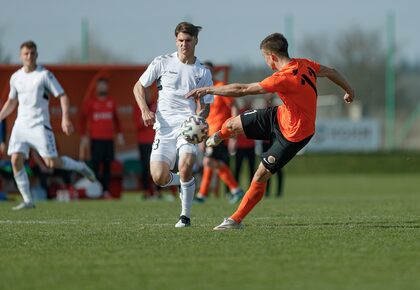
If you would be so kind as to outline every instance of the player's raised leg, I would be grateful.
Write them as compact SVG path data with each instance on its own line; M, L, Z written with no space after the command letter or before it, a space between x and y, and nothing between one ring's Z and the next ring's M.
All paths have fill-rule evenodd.
M170 166L168 163L161 161L151 161L150 163L150 167L151 175L153 182L157 185L161 187L178 186L180 185L180 179L179 175L174 173L170 171Z
M47 167L52 168L56 168L66 170L75 171L79 173L85 177L92 182L96 181L96 177L94 173L88 166L85 162L81 161L77 161L67 156L62 156L60 157L43 157L43 159Z
M238 116L227 119L223 124L221 130L218 131L209 137L206 142L206 145L210 147L214 147L218 145L224 140L237 135L240 134L244 133L241 118L239 114Z
M59 156L56 146L54 133L49 129L44 126L38 126L34 131L38 137L33 139L31 143L31 147L38 152L47 167L52 168L75 171L79 173L88 179L92 182L96 180L95 174L93 172L83 161L77 161L69 157L65 156Z

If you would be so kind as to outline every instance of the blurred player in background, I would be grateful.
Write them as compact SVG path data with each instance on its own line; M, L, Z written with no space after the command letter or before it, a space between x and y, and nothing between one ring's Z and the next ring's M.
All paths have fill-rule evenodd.
M275 33L266 37L260 44L261 51L267 65L276 73L260 82L248 84L231 84L218 87L214 86L196 89L186 95L186 98L193 97L198 98L204 95L213 94L236 97L272 93L277 93L284 105L248 111L232 119L227 120L223 125L221 130L210 136L206 142L207 146L216 146L226 139L243 132L249 139L270 140L271 146L267 151L262 154L262 160L256 172L249 188L235 213L213 229L220 230L237 229L241 227L241 222L253 208L262 198L266 190L266 184L268 179L291 160L310 140L315 132L315 125L317 94L316 81L317 77L326 77L339 86L345 91L344 99L345 103L352 103L354 96L354 92L352 88L342 75L332 68L321 65L311 60L290 58L288 52L288 43L285 37L279 33Z
M38 55L36 44L32 41L26 41L20 47L20 59L24 66L13 74L10 80L10 92L7 100L0 112L0 123L18 107L18 111L9 142L8 153L11 157L14 177L24 202L13 208L15 210L35 208L31 193L28 176L24 168L24 161L29 155L29 149L34 148L42 158L48 168L58 168L77 171L93 182L96 176L85 163L74 160L66 156L59 157L56 148L55 139L50 122L49 107L48 108L50 95L59 98L62 112L62 120L61 124L63 132L67 135L72 134L74 130L69 111L70 106L68 97L52 73L36 63Z
M200 188L196 198L197 202L202 203L206 200L213 175L213 172L216 171L221 180L228 186L230 193L230 199L231 203L239 202L243 195L243 191L239 186L228 165L229 163L229 154L227 144L222 143L214 147L205 147L204 151L203 166L203 173ZM232 98L214 95L214 103L210 106L210 113L207 119L209 126L209 136L220 130L224 122L229 118L238 114L237 106ZM214 79L215 73L214 65L208 61L203 64L212 72L214 86L220 86L226 83ZM234 143L234 139L229 139L229 142ZM231 148L236 144L230 144Z
M236 180L240 181L240 176L244 169L243 163L246 159L248 166L248 171L249 173L246 180L250 182L255 171L255 164L256 156L255 149L256 145L255 140L249 139L243 134L239 134L236 136L235 161L235 176ZM242 113L251 109L252 109L252 103L250 99L244 98L244 103L243 107L239 111L239 113ZM250 185L248 183L246 186Z
M274 175L274 177L268 180L267 181L266 191L265 196L267 197L269 196L271 191L273 191L275 197L279 198L283 195L284 181L284 173L282 168L280 168ZM275 94L271 93L264 95L265 107L270 107L274 105L272 103L274 98L276 98ZM271 146L270 141L271 140L263 140L262 143L262 152L264 152L268 151ZM274 186L273 181L274 178L276 179L276 187Z
M190 226L190 214L195 191L195 181L192 170L196 159L197 145L188 143L180 134L181 123L190 116L197 114L206 118L209 113L210 105L213 101L213 95L203 94L197 103L183 97L192 89L212 85L212 77L210 72L198 59L195 55L195 48L198 42L198 33L202 28L187 22L181 22L176 26L175 33L177 51L173 53L156 57L135 85L133 91L142 115L145 126L154 126L156 133L152 149L150 165L151 173L154 182L161 187L180 185L180 196L182 209L179 220L174 227L180 228ZM146 101L151 92L150 87L156 80L159 93L156 115L148 106ZM172 173L176 159L179 153L179 175Z
M81 134L83 134L81 138L81 149L90 145L90 152L93 171L98 178L102 186L103 193L103 197L110 197L109 187L111 176L111 164L115 157L114 138L116 137L119 146L124 145L124 138L121 130L120 123L117 112L117 104L113 97L109 95L109 84L107 78L99 78L96 82L96 89L93 96L87 96L83 105L82 112L80 120Z

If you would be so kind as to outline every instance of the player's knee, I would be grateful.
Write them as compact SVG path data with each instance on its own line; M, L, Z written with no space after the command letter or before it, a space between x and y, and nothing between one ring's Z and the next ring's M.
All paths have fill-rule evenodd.
M159 186L163 186L167 183L165 178L158 176L160 177L152 177L154 183Z
M234 131L235 125L234 127L235 122L234 124L234 118L229 119L226 123L226 127L230 132Z
M242 129L241 123L240 116L235 116L237 117L233 117L227 120L226 125L226 127L229 132L236 133L241 133L241 127Z
M159 186L162 186L168 183L169 182L168 178L169 180L168 176L165 175L161 173L152 173L152 179L155 184Z
M19 154L12 154L11 159L11 161L14 172L17 172L21 170L24 166L25 157L23 155Z
M269 169L268 169L262 164L260 164L260 165L254 176L254 180L255 180L258 182L267 182L268 180L272 175L272 174Z

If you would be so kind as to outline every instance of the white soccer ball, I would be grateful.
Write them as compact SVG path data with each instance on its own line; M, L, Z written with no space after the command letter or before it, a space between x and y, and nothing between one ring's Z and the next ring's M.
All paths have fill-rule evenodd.
M197 115L193 115L189 117L183 122L183 123L181 127L181 133L185 140L190 143L195 144L197 144L203 141L204 141L208 134L209 126L205 118L202 117Z

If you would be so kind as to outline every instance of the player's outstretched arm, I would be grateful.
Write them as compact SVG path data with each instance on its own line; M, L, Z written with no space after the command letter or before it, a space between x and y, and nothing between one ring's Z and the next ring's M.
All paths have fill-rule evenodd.
M64 94L60 96L60 103L62 111L62 129L64 133L68 136L72 134L74 131L74 127L70 119L70 111L69 113L70 106L70 102L68 96Z
M146 127L147 126L152 126L155 122L155 113L151 111L150 110L147 103L147 96L150 95L150 88L144 88L140 81L136 81L138 82L134 85L133 92L134 96L142 114L143 121Z
M243 84L233 83L235 84L230 84L222 86L215 86L199 88L192 90L184 97L189 98L200 98L207 94L224 96L233 97L240 97L248 95L254 95L268 93L257 83Z
M8 99L5 103L0 112L0 122L2 121L13 112L16 107L17 107L18 101L17 99Z
M355 96L353 88L351 86L343 76L337 71L333 68L321 65L320 68L319 72L317 74L318 77L326 77L339 86L343 89L346 93L343 98L346 103L351 103L354 99Z

